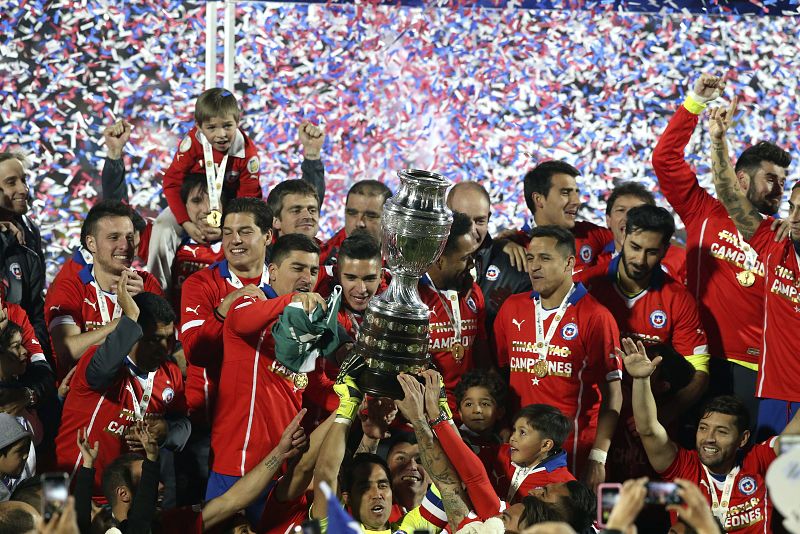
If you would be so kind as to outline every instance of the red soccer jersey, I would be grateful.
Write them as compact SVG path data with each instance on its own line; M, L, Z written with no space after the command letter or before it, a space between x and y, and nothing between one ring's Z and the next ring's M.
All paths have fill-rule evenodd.
M800 374L800 361L795 334L800 326L800 263L796 246L789 238L778 243L774 241L775 232L770 228L772 220L766 219L760 226L750 241L751 246L758 252L766 267L765 315L763 321L764 333L756 395L761 397L796 402L800 401L800 389L795 381Z
M224 354L217 398L212 425L211 445L213 452L213 472L231 476L243 476L270 452L279 441L281 434L301 408L302 391L308 381L306 375L293 373L275 360L274 341L271 332L273 326L294 295L277 296L269 287L268 300L256 301L249 297L242 297L233 304L225 321L223 334Z
M338 255L339 248L347 236L344 228L335 233L329 240L322 244L320 252L320 265L328 265L335 263L335 259Z
M100 441L99 454L95 462L95 491L98 496L104 467L125 451L124 432L135 420L133 403L142 400L143 385L141 380L132 375L128 367L121 368L119 378L110 388L102 392L93 391L88 385L86 371L98 347L90 348L80 359L70 384L70 390L63 409L61 425L56 440L56 460L58 469L74 475L81 464L81 455L76 443L77 429L88 428L88 442ZM177 364L166 362L160 366L155 375L151 397L144 413L148 414L185 413L185 402L182 376ZM134 401L131 389L136 397Z
M421 298L430 310L429 344L428 351L443 379L451 410L457 413L457 405L454 395L454 390L464 373L475 367L474 347L476 340L486 341L485 320L485 305L483 295L477 283L473 282L471 289L461 296L455 291L437 291L431 287L429 278L424 276L418 287ZM463 357L459 361L451 347L458 341L464 346ZM454 323L460 316L461 336L457 341L455 334ZM453 307L457 301L457 309Z
M98 302L98 287L93 276L93 264L89 263L81 266L78 262L72 261L65 264L61 270L66 272L62 277L60 272L47 292L45 303L45 317L50 333L57 325L68 324L78 325L82 333L100 328L108 322L104 320ZM157 280L149 272L135 271L144 280L144 291L163 296L162 290ZM60 364L58 370L59 377L64 377L74 364L68 356L56 354L57 360ZM113 318L113 313L116 306L116 295L103 291L103 297L106 302L109 318Z
M277 484L276 482L267 497L266 502L258 528L257 532L261 534L285 534L292 531L295 526L299 526L309 518L309 509L313 500L313 491L306 492L296 499L288 502L281 502L277 500L276 492Z
M596 429L596 418L601 400L597 384L619 380L621 376L621 365L615 350L619 345L619 331L612 315L589 294L583 285L577 284L564 315L550 343L547 356L548 374L541 378L534 374L534 365L540 357L535 349L536 341L535 292L511 295L501 307L494 325L498 367L510 367L510 394L509 413L513 413L521 407L536 403L544 403L557 407L572 423L572 432L563 447L569 456L571 471L576 472L576 458L585 457L594 440ZM543 327L547 333L556 310L545 311Z
M187 397L190 408L195 414L199 411L213 413L213 407L219 380L223 351L223 324L214 315L213 311L227 295L236 290L227 261L223 259L189 276L184 282L180 310L180 338L188 364L187 373ZM266 290L267 286L261 288Z
M771 533L772 504L769 498L765 478L768 467L776 457L773 447L775 438L768 441L755 445L745 453L734 469L740 469L734 480L729 502L729 509L723 525L725 531L746 534ZM709 476L700 461L697 451L680 448L674 461L661 475L665 480L686 479L696 484L707 498L709 504L714 503L710 492L714 491L717 502L722 502L724 483Z
M28 353L28 362L47 362L40 344L33 328L24 309L17 304L6 302L5 304L8 321L12 322L21 327L22 333L22 343Z
M616 320L621 336L640 340L647 345L662 343L671 345L679 354L686 356L708 354L707 342L705 334L702 328L694 299L684 286L659 269L654 270L649 288L634 297L627 297L618 287L616 281L622 258L618 255L611 263L603 275L590 279L587 285L592 295L608 309Z
M763 317L763 285L764 267L760 260L756 264L756 281L751 287L742 287L735 277L744 270L745 253L742 249L736 228L723 205L698 184L696 175L684 159L684 152L699 118L681 106L671 120L654 151L653 163L662 193L685 224L687 235L687 287L698 303L701 320L707 333L711 355L757 364L760 358Z
M505 501L511 504L521 501L531 490L551 484L576 480L567 467L567 456L563 451L534 466L522 467L512 463L510 455L510 445L504 442L503 444L481 448L478 455L483 463L487 473L498 496ZM512 492L512 481L515 487Z
M211 265L224 259L224 254L221 241L209 244L199 244L190 239L186 239L177 250L172 265L172 299L174 308L180 311L182 286L189 276Z
M201 504L169 509L160 511L156 518L153 530L154 534L172 534L178 532L185 534L201 534L205 531L204 529Z
M182 224L190 219L185 206L180 197L181 186L187 174L205 174L204 153L201 138L202 134L195 125L179 145L178 150L172 162L164 174L163 189L169 206L178 223ZM236 136L228 151L229 159L226 166L222 194L225 198L248 197L262 198L262 193L259 181L259 170L260 166L257 149L253 143L241 129L237 129ZM220 165L225 154L212 148L214 163Z

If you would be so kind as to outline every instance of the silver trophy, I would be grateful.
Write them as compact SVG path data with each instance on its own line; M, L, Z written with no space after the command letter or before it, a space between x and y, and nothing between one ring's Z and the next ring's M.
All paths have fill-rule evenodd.
M359 388L370 395L402 399L403 394L396 377L401 372L416 373L427 368L430 362L428 352L429 310L417 291L419 280L443 251L453 219L452 212L446 207L445 196L449 182L439 174L423 170L409 169L398 172L400 187L396 194L385 203L382 219L383 241L382 250L392 276L390 284L385 292L370 301L355 344L354 357L363 360L365 367L358 379Z

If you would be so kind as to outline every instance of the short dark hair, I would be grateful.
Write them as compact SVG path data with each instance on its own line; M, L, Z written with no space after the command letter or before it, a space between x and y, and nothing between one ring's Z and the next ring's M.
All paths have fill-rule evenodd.
M18 332L21 336L23 334L21 326L11 321L8 321L4 330L0 334L0 353L5 353L9 348L14 334Z
M337 256L337 264L341 265L342 260L346 258L357 260L370 260L376 258L380 260L382 256L381 247L381 243L370 234L359 232L345 238L339 248Z
M532 198L533 193L538 193L547 196L552 186L552 177L556 174L567 174L573 177L579 176L580 172L573 166L563 161L551 160L540 164L526 174L524 178L524 192L526 204L531 212L535 214L536 208Z
M277 184L270 192L266 201L272 212L275 217L279 217L283 207L283 202L285 197L291 194L314 197L317 203L317 207L320 208L320 200L316 190L311 184L301 179L292 179Z
M143 460L143 457L137 453L128 453L119 456L112 461L105 469L102 476L102 491L104 496L112 506L116 504L116 488L124 486L135 492L136 488L132 480L131 467L134 462Z
M273 219L273 211L261 198L242 197L232 199L224 206L223 222L228 215L234 213L247 213L253 216L254 222L264 235L272 229Z
M391 480L391 473L387 463L381 456L371 453L358 453L353 456L346 469L342 468L340 472L341 480L341 489L346 492L350 492L355 481L355 473L358 468L364 465L377 464L384 470L388 480Z
M0 532L7 533L23 533L33 531L36 527L33 516L25 510L20 508L13 508L10 510L3 510L0 514Z
M418 443L415 433L398 430L392 433L391 437L388 440L388 448L386 449L387 461L392 449L398 445L403 444L417 445Z
M585 483L575 480L565 482L565 484L570 496L565 496L559 499L554 505L556 509L560 511L564 521L568 523L577 532L582 532L590 527L596 518L596 509L597 503L596 494Z
M745 405L738 397L730 395L722 395L710 399L703 407L701 414L701 419L712 413L719 413L734 416L737 428L740 434L749 429L751 424L749 411Z
M362 180L353 184L349 190L346 197L346 203L352 194L358 194L368 196L383 196L384 203L389 198L393 196L393 193L389 187L382 182L377 180Z
M518 525L520 530L539 523L554 521L564 521L566 520L553 504L543 501L535 496L527 495L522 498L523 511L520 515Z
M41 479L41 475L36 475L34 476L20 481L12 493L10 500L24 502L30 505L36 510L40 510L42 502Z
M784 168L788 168L792 161L792 156L786 151L773 143L765 141L761 141L755 145L749 147L742 152L737 159L735 166L735 172L742 170L751 175L757 171L763 161L767 161Z
M451 253L456 249L458 239L465 235L469 234L472 229L472 221L469 216L461 212L453 211L453 221L442 253L443 255Z
M279 265L289 256L291 252L298 251L319 254L321 249L312 238L302 234L288 234L279 237L273 245L270 259L270 263Z
M202 192L207 192L208 188L206 177L204 175L196 173L191 173L184 176L184 179L181 185L180 193L180 197L183 204L186 204L192 191L199 186Z
M651 231L661 234L662 238L661 240L663 245L668 245L675 231L675 224L673 216L665 208L652 205L645 204L632 208L627 212L625 232L628 236L636 231Z
M200 125L214 117L221 117L230 114L238 124L240 117L240 109L237 101L234 95L229 91L223 88L213 88L205 91L199 96L195 104L194 116L196 124Z
M473 181L463 181L455 184L448 193L447 202L449 203L455 194L462 190L470 190L475 191L482 195L489 204L491 209L491 199L488 192L479 182Z
M632 196L637 198L649 205L654 205L656 204L654 195L641 184L637 182L627 181L619 184L612 190L606 201L606 214L610 215L614 205L618 198L625 196Z
M508 389L505 383L496 372L487 372L482 369L472 369L464 374L455 388L454 393L458 405L460 405L467 391L473 387L482 387L486 389L494 400L497 406L505 406L506 399L508 394Z
M119 201L113 200L104 200L95 204L88 212L81 228L80 239L81 244L85 249L86 245L86 238L90 235L94 235L98 222L102 219L108 217L127 217L133 221L133 210L127 205Z
M530 426L538 431L543 438L550 439L554 441L554 450L559 450L567 437L571 431L570 422L559 409L547 404L530 404L520 409L515 415L512 420L513 423L522 418L526 420Z
M131 220L133 224L134 230L135 232L139 232L140 234L146 230L148 222L141 216L137 210L131 209Z
M142 292L133 297L133 299L140 311L137 322L141 326L143 330L155 330L157 324L162 324L175 323L176 319L176 315L172 307L167 300L160 296L150 292Z
M530 233L530 237L531 241L536 238L552 238L556 240L556 248L561 252L564 257L573 256L576 254L575 239L572 233L568 230L559 226L553 225L544 225L533 228Z

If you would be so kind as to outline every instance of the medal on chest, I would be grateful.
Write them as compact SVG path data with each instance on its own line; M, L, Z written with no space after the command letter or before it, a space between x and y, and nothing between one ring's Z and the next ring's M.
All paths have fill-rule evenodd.
M537 361L533 363L531 370L537 378L543 378L549 375L549 366L547 360L550 342L559 326L566 313L569 303L570 298L575 290L574 283L555 312L546 334L544 330L544 316L545 312L541 303L541 298L534 298L535 308L536 338L536 342L535 347L539 357Z
M222 221L221 206L221 194L228 158L226 153L218 167L213 160L213 151L211 145L204 135L200 134L199 136L202 142L204 153L206 180L209 199L209 207L210 211L206 218L206 222L211 226L215 228L219 228Z

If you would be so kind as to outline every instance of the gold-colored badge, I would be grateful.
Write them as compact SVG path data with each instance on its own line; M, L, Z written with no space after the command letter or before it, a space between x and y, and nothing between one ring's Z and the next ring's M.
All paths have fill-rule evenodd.
M736 277L740 285L744 287L751 287L755 282L755 274L751 271L742 271L736 275Z
M293 377L293 383L297 389L305 389L309 382L308 378L306 373L295 373Z
M222 220L222 215L220 211L216 210L212 210L207 216L207 220L208 224L215 228L219 228Z
M457 342L452 345L450 349L452 354L453 359L457 362L461 362L463 360L465 352L465 348L463 344L459 342Z
M549 370L548 369L548 364L546 360L538 360L533 366L533 372L538 378L542 378L548 375Z

